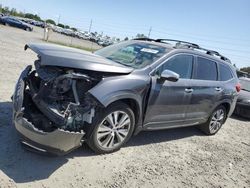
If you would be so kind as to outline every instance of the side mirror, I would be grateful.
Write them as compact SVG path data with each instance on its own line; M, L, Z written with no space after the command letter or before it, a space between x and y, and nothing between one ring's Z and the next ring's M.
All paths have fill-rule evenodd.
M174 82L177 82L178 81L180 76L178 76L180 75L172 71L168 70L164 70L161 74L161 77L160 78L165 81L166 80Z

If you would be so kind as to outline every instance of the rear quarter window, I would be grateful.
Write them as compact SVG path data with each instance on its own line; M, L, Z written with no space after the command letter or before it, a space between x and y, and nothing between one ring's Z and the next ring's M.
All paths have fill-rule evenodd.
M220 77L220 81L227 81L233 78L232 72L231 71L228 65L225 65L220 63L219 66Z

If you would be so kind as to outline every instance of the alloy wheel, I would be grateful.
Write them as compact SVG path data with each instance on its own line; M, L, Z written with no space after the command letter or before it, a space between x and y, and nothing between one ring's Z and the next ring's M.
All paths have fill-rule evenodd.
M97 140L99 145L103 148L107 149L111 149L117 147L123 143L127 137L131 127L131 120L129 116L126 112L122 111L114 111L105 117L103 121L99 124L97 131Z
M219 109L214 112L210 122L209 127L210 133L212 133L212 134L218 131L222 125L224 120L225 114L225 112L221 109Z

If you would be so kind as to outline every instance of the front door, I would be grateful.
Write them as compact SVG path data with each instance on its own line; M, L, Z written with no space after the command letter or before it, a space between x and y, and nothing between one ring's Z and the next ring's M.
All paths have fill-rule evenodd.
M186 111L190 101L192 93L192 91L189 87L191 81L190 79L192 74L193 62L193 55L180 54L174 56L169 59L161 66L156 70L152 76L152 85L150 93L148 105L144 122L144 126L149 129L155 129L166 128L172 126L177 126L185 124L186 115ZM177 82L167 81L162 81L160 78L161 72L167 69L173 71L179 74L180 78Z

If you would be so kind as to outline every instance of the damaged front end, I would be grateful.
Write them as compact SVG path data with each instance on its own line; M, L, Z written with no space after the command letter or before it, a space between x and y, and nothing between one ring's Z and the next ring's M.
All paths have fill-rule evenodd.
M40 62L38 59L35 63L35 69L32 71L32 66L28 66L22 73L17 83L13 97L13 118L16 128L21 134L23 138L21 142L28 148L36 151L45 153L64 154L80 146L84 140L84 136L89 128L98 107L102 106L87 92L100 82L102 77L92 71L87 71L69 68L54 66L41 66Z

